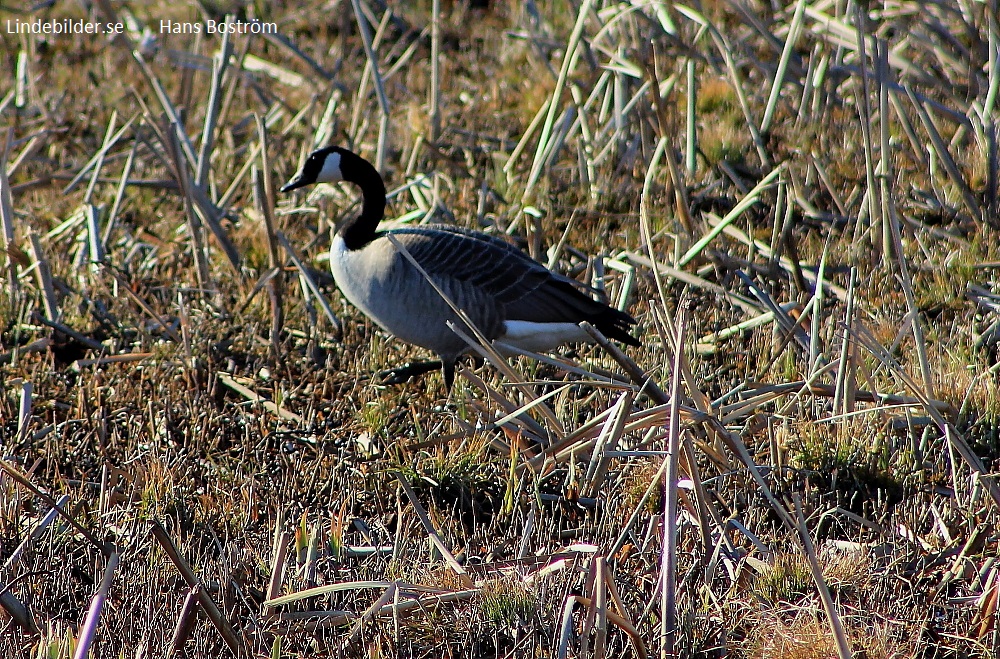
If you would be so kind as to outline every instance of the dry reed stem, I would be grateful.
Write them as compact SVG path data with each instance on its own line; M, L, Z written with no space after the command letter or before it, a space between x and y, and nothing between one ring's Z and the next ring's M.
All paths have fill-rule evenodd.
M175 548L166 531L159 522L154 521L149 524L150 533L158 542L170 561L173 563L189 586L193 589L197 588L196 593L200 604L232 652L238 657L248 656L249 653L242 639L236 635L229 622L222 613L208 591L203 586L187 563Z
M89 655L91 647L96 637L104 604L107 599L113 578L121 559L117 552L111 552L105 571L97 592L92 599L91 604L80 630L77 648L73 659L86 659Z
M201 585L194 585L189 588L176 621L168 650L165 655L169 658L180 655L194 628L197 617Z
M261 406L282 419L298 424L305 423L302 417L278 405L236 381L233 377L225 373L217 373L217 377L222 384L236 392L248 400L261 405Z
M672 412L682 421L676 582L677 652L764 656L780 647L835 652L835 638L805 610L829 594L857 655L987 654L998 602L991 538L995 425L996 244L997 153L994 115L1000 82L997 18L983 4L903 4L885 9L799 2L774 10L754 0L693 9L662 3L492 4L487 11L358 0L342 18L318 23L307 9L256 7L252 17L277 22L278 35L157 35L160 7L97 1L98 16L127 25L110 43L22 34L12 52L12 89L0 93L5 179L0 175L7 286L0 290L0 379L11 383L0 401L0 431L11 464L23 463L47 492L73 494L70 514L97 537L133 537L101 615L101 652L151 657L168 649L173 623L193 624L182 652L230 653L226 641L194 614L172 620L188 590L166 565L132 560L157 544L135 532L151 517L169 520L220 607L243 628L254 655L334 652L351 633L371 638L378 652L467 656L644 655L660 624L654 574L665 519L649 507L667 466L660 448ZM531 254L572 277L592 281L622 310L634 299L644 347L578 358L515 353L537 360L530 377L465 331L496 369L460 371L468 385L444 403L418 381L396 388L369 383L368 375L405 355L350 309L344 344L319 340L313 300L327 300L334 284L306 258L324 246L328 216L278 202L286 255L272 262L252 225L272 172L289 168L296 155L345 137L408 181L389 201L410 222L439 221L526 236ZM0 587L0 603L16 608L0 656L66 656L96 586L77 579L103 562L73 527L24 550ZM433 575L423 537L388 474L410 459L432 494L435 527L473 580L503 579L530 599L506 618L473 590L430 592L406 583ZM768 595L766 581L805 532L778 494L802 494L799 510L824 543L809 549L830 587ZM10 549L60 514L0 469L0 538ZM285 274L283 258L294 262L300 278L281 305L291 329L282 336L283 368L269 368L268 313L253 297ZM258 611L257 598L302 606L320 582L341 602L363 578L378 583L352 611ZM354 518L328 552L321 524L304 525L297 545L277 515L325 519L339 511ZM673 336L672 309L691 297L690 330L704 340L686 355ZM672 349L692 404L656 398ZM779 162L779 183L736 219L721 222ZM269 412L254 402L263 368L276 393ZM217 287L213 301L188 288L195 280ZM705 235L714 236L681 268L673 268ZM256 114L276 149L253 137ZM191 217L203 224L200 238L184 236ZM247 391L231 397L220 372ZM205 277L190 254L200 239ZM172 20L196 8L170 6ZM290 550L300 569L285 575Z
M810 533L805 523L800 496L796 492L793 496L795 506L797 529L809 566L823 605L833 635L837 645L838 655L841 659L851 659L853 654L836 606L820 567Z
M426 511L416 498L416 494L403 475L397 472L395 476L415 511L428 537L432 543L441 553L448 565L465 588L472 588L474 584L466 571L456 560L445 544Z
M35 486L21 470L6 460L0 460L0 469L16 482L44 501L60 515L96 548L106 555L110 555L112 549L108 544L101 541L89 530L83 526L52 497Z
M7 274L7 289L12 297L16 295L19 289L19 283L17 275L17 268L11 250L15 243L14 218L11 195L11 188L8 176L7 165L10 150L14 137L14 127L9 127L4 136L3 147L0 151L0 229L2 229L3 241Z

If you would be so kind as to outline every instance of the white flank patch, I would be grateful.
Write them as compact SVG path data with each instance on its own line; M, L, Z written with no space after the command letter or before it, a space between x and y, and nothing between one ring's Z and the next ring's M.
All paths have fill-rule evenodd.
M340 167L341 155L336 152L332 152L326 156L322 169L317 178L317 182L331 183L343 180L342 172Z
M544 323L514 320L505 322L505 334L499 340L528 351L537 352L543 352L551 350L564 343L571 342L592 342L591 337L580 327L576 324L568 322L552 323Z

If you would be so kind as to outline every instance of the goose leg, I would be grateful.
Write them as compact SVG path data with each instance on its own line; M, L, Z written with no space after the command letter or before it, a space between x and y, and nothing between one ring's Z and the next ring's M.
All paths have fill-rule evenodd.
M393 385L405 383L408 379L428 373L443 367L441 360L427 360L429 361L411 362L399 367L380 371L375 375L383 385Z
M451 392L455 377L456 367L458 358L451 360L442 360L442 369L447 392ZM474 367L478 369L485 363L484 359L478 355L466 355L465 357L469 359Z
M446 392L450 393L454 382L455 374L455 366L456 362L452 360L448 361L442 360L442 365L443 375L446 386Z

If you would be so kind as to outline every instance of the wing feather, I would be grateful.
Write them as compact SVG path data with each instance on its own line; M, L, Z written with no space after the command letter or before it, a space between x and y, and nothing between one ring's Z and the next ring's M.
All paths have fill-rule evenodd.
M389 231L400 241L434 281L476 320L477 316L486 313L489 326L507 320L520 320L534 322L574 322L589 321L610 337L633 344L638 344L627 332L636 321L630 316L594 299L580 290L581 284L549 270L512 245L496 237L456 227L443 225L397 228Z

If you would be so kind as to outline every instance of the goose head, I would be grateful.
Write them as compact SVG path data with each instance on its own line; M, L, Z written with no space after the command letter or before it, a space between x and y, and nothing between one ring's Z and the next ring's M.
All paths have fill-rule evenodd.
M340 147L332 146L314 151L310 154L297 176L283 186L280 191L284 193L316 183L333 183L345 180L353 180L350 176L350 166L353 159L359 159L358 156Z
M341 181L351 182L361 189L363 205L361 214L340 224L337 230L352 250L362 247L375 238L377 226L383 217L386 204L386 188L381 176L372 164L352 151L338 146L328 146L311 153L296 176L279 190L284 193L318 183L333 183Z

